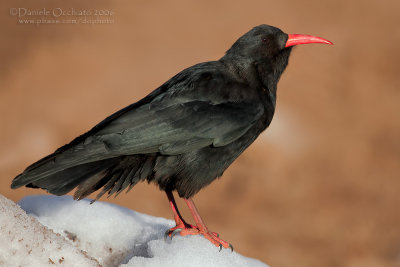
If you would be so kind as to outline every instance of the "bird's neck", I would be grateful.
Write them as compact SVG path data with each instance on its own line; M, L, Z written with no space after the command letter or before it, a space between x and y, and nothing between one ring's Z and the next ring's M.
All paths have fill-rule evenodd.
M243 56L237 54L233 55L227 54L219 60L228 68L230 72L234 74L236 79L240 80L240 81L248 84L251 86L260 86L260 80L258 76L258 71L254 60L250 60L250 59Z
M277 85L279 81L281 76L288 65L288 61L292 48L287 48L275 56L267 59L261 59L256 62L257 74L263 86L263 90L268 97L264 101L270 101L275 109L276 101L276 97Z
M277 84L282 73L287 64L287 60L285 64L276 64L275 59L269 59L249 60L248 58L237 55L233 57L230 55L226 55L219 60L235 75L237 79L248 84L253 88L257 88L260 94L260 97L265 104L274 108L275 109Z

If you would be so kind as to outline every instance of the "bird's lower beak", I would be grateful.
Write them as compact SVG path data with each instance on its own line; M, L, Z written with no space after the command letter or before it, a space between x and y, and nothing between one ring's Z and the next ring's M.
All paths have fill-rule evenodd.
M301 44L315 43L319 43L328 44L332 45L333 43L328 40L325 39L320 37L310 35L296 34L288 34L288 39L286 43L285 47L288 47Z

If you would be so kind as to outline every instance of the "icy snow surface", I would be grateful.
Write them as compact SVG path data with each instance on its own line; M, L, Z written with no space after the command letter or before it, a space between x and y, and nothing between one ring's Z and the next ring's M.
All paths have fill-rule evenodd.
M85 254L80 249L73 245L60 235L56 234L51 230L43 226L36 220L28 215L19 207L15 203L1 195L0 196L0 234L1 238L0 245L0 266L44 266L58 264L62 264L65 266L99 266L98 262Z
M98 266L98 262L103 266L240 266L268 266L258 260L247 258L226 248L221 251L201 236L175 236L173 240L164 241L164 232L169 228L175 226L173 221L143 214L112 204L104 202L96 202L90 206L90 200L75 201L69 196L58 197L52 196L27 196L18 203L31 217L27 216L19 207L9 200L0 195L0 233L3 240L0 244L0 265L15 266L21 265L26 266L58 265L71 266Z

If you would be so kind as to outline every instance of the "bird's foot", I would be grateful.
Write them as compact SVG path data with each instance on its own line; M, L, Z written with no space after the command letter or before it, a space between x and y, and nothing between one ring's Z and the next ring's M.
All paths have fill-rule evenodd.
M219 238L219 234L214 232L208 231L198 231L197 235L198 234L200 234L202 235L217 247L219 247L220 252L222 249L223 248L230 248L233 253L233 246L229 243Z
M190 224L182 223L180 223L175 226L175 227L168 229L165 233L164 237L165 241L168 237L170 237L171 241L173 237L177 234L185 230L192 229L198 229L197 227Z
M219 247L220 252L223 248L230 248L233 252L233 246L229 243L221 239L217 233L209 231L206 229L204 230L199 228L199 227L188 224L187 225L181 224L178 225L166 231L165 235L165 239L168 237L172 238L176 235L178 234L182 236L193 235L202 235L217 247Z

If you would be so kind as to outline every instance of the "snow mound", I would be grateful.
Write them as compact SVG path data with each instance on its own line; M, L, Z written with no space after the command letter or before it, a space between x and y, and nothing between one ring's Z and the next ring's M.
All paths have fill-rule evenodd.
M85 253L58 234L40 224L37 220L29 216L18 206L15 203L1 195L0 196L0 234L1 238L0 247L0 266L44 266L58 264L62 264L65 266L99 266L98 262L90 257Z
M248 258L224 248L221 252L215 246L201 236L175 236L173 240L164 241L164 232L175 225L173 221L143 214L112 204L104 202L96 202L90 206L90 200L75 201L69 196L58 197L54 196L28 196L21 200L19 204L31 217L27 215L16 205L4 197L0 198L0 223L1 235L10 242L0 242L0 265L6 265L41 266L47 264L63 264L67 266L120 266L250 266L268 266L257 260ZM1 255L20 255L20 261L11 261ZM25 256L29 253L29 259Z

